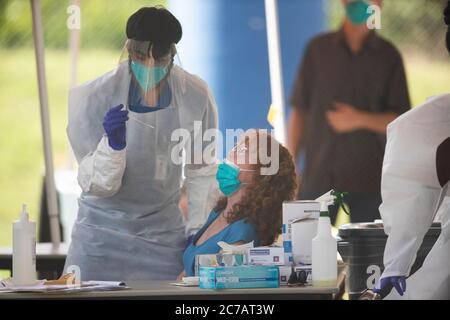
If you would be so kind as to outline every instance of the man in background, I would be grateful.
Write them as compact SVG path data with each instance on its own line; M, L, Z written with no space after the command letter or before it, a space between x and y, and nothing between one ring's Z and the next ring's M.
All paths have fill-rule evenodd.
M313 39L308 45L294 85L290 100L292 108L289 124L289 148L294 158L304 151L305 163L299 197L303 199L313 199L333 188L349 192L346 201L350 208L352 222L366 222L381 218L378 209L381 202L380 189L381 171L385 144L386 126L398 116L410 109L410 103L405 72L401 55L395 47L366 25L371 14L370 5L382 6L382 0L367 1L359 0L341 0L347 12L342 26L338 31L321 35ZM335 223L337 211L330 211L332 223Z

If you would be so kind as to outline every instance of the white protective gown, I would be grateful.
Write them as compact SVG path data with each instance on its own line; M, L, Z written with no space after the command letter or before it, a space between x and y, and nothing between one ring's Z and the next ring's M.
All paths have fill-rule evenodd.
M69 120L67 130L68 136L79 165L78 180L83 191L79 201L79 213L72 232L72 238L65 268L72 265L80 266L82 280L118 280L173 279L182 271L182 255L186 242L186 236L199 229L203 224L218 195L218 188L215 180L216 166L187 164L184 169L189 203L189 218L186 225L178 208L182 165L171 162L171 149L178 142L170 142L173 129L182 128L189 130L191 137L202 135L205 130L217 127L217 107L208 87L202 80L174 65L169 77L172 94L171 103L166 109L144 114L131 113L126 125L126 148L117 152L110 148L102 124L105 113L110 108L120 104L127 104L130 76L128 65L124 62L111 72L71 90L69 97ZM203 129L194 132L194 121L200 121ZM144 126L142 122L154 127ZM200 145L205 149L206 143Z
M387 142L382 174L382 203L380 211L384 224L385 231L388 237L384 255L384 263L385 269L381 277L396 276L409 276L419 248L434 219L438 217L442 225L442 232L434 246L424 261L423 266L406 281L407 285L405 294L402 298L394 289L385 299L450 299L450 190L442 188L439 182L436 169L436 152L439 145L450 136L450 94L433 98L399 117L388 126L387 133ZM437 213L437 206L441 203L440 208Z

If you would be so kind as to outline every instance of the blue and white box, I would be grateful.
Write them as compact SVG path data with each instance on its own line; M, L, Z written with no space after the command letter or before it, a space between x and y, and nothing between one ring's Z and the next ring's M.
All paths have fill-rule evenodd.
M277 266L234 266L232 267L200 267L200 274L199 287L205 289L226 289L249 288L279 288L279 270Z
M292 272L292 266L278 266L279 270L279 285L282 286L286 286L288 285L288 281Z
M262 247L248 248L248 260L250 264L257 265L285 265L284 249L283 247L269 246Z

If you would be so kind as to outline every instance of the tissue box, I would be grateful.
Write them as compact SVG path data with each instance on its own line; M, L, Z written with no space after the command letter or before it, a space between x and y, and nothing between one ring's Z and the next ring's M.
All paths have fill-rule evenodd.
M276 247L266 246L264 247L260 247L252 248L248 249L248 260L250 264L259 265L284 265L284 249L281 247Z
M200 267L208 267L229 266L227 267L233 266L248 265L248 259L246 254L239 254L219 253L216 254L208 254L196 255L195 260L195 275L198 276Z
M279 270L277 266L236 266L232 267L200 267L200 282L199 287L205 289L250 288L275 288L279 287Z
M319 202L311 201L287 201L283 202L282 213L283 217L282 220L283 226L282 224L283 245L285 254L285 263L293 263L292 248L292 228L291 223L295 220L308 217L318 219L320 215L320 206Z

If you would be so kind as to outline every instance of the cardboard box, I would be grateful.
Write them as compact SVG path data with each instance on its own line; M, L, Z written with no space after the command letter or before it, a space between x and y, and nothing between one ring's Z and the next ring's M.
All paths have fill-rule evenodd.
M205 289L250 288L275 288L279 287L279 270L277 266L236 266L232 267L200 267L200 276L199 287Z
M285 265L284 254L284 247L266 246L264 247L257 247L248 249L248 260L250 264L257 265Z
M319 202L311 201L287 201L283 203L283 213L282 224L283 244L285 255L285 263L287 264L293 262L292 251L292 227L291 225L292 221L303 218L309 217L314 219L318 219L320 215L320 206Z

